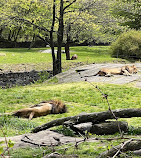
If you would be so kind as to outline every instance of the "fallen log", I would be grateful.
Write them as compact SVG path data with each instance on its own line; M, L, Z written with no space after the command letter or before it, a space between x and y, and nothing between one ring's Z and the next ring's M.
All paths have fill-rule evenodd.
M83 114L74 116L68 117L57 119L42 125L35 128L30 132L35 133L43 130L45 130L52 127L56 126L65 125L63 124L67 123L65 124L72 123L73 125L87 122L92 122L94 124L98 123L103 122L108 119L115 119L115 115L118 118L126 118L137 117L141 117L141 108L137 108L139 109L127 109L113 110L112 112L110 111L94 113Z
M138 154L135 152L137 152L136 150L140 151L141 147L141 140L136 140L136 141L131 139L127 141L122 143L119 145L115 146L110 149L106 151L101 154L100 155L98 158L114 157L118 156L120 153L130 151L134 151L131 153L136 154Z
M67 127L68 127L76 133L76 134L85 135L86 132L89 132L93 134L102 135L113 134L119 132L127 132L128 130L128 123L124 121L107 121L97 124L92 124L92 122L78 124L76 125L68 124Z
M105 121L105 122L97 124L93 124L92 127L88 130L90 131L86 130L89 132L94 134L101 135L113 134L117 132L119 132L119 127L120 125L120 129L122 132L124 132L122 131L127 132L128 128L128 123L123 121ZM74 125L77 127L79 125ZM82 124L78 124L80 125ZM79 127L78 128L79 130Z
M137 150L136 150L132 152L132 154L141 156L141 149Z

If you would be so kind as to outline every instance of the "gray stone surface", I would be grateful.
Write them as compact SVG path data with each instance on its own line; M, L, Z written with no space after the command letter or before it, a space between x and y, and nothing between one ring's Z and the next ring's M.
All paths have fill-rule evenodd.
M52 53L51 49L46 49L48 50L42 50L39 52L44 53ZM55 50L55 53L57 53L57 50Z
M77 141L82 140L82 138L78 138L66 136L62 135L64 134L59 134L59 133L48 130L44 130L46 131L41 131L37 133L30 133L23 135L16 136L12 137L7 137L6 139L9 140L13 141L14 143L14 147L12 148L17 148L22 147L20 148L29 147L38 147L38 145L35 145L35 144L51 146L52 145L57 145L58 143L57 139L59 139L61 143L62 144L73 143ZM0 137L0 141L5 141L5 139L4 137ZM27 143L30 142L32 143ZM23 140L25 141L22 141Z
M139 70L137 74L133 74L132 76L116 75L112 76L113 77L98 76L91 76L95 74L102 68L106 67L107 68L112 68L124 66L125 64L119 64L108 63L104 64L94 64L82 66L75 68L74 68L70 70L57 75L56 77L58 78L59 82L59 83L76 82L84 81L86 77L83 76L88 76L92 77L87 77L87 80L91 82L101 82L115 84L125 84L129 83L134 82L137 87L141 88L141 63L135 63L135 65L138 69ZM77 70L81 71L78 73L75 71ZM133 65L131 64L126 64L128 65ZM80 78L83 77L85 78ZM80 76L79 74L80 72Z

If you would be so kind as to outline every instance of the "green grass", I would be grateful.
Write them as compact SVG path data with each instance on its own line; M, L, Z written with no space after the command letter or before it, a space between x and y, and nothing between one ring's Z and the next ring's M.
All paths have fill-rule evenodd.
M110 53L109 46L103 46L89 47L86 46L82 47L72 47L71 50L78 55L78 60L81 60L83 62L93 63L94 62L98 63L101 62L112 62L112 61L116 59L114 58L112 58Z
M52 69L52 58L51 53L42 53L39 51L44 50L48 48L33 48L30 50L29 50L26 48L8 48L10 49L4 48L6 49L2 48L4 49L0 49L0 53L4 53L7 55L5 56L0 56L0 67L3 68L9 68L9 69L14 65L20 64L24 65L23 64L27 65L27 67L32 67L32 69L38 69L36 70L47 69ZM110 47L108 46L99 46L91 47L85 46L81 47L80 46L76 47L71 47L70 50L71 57L73 54L77 54L79 59L71 61L73 60L66 61L66 56L63 52L62 55L62 66L64 70L66 70L72 67L76 67L79 65L84 65L84 64L109 62L118 61L123 61L123 59L118 59L111 57L110 51Z
M56 99L60 99L66 104L68 108L68 112L63 114L52 115L36 118L30 121L26 119L20 118L15 118L11 116L4 116L0 117L0 126L3 130L6 136L13 136L30 132L33 128L55 119L64 117L77 115L85 112L89 113L94 112L98 112L108 110L108 106L106 101L98 90L93 87L87 82L72 83L62 84L58 84L55 77L48 82L32 84L32 85L9 88L10 89L0 89L0 113L7 113L15 111L22 108L31 106L40 102L44 100ZM40 53L39 50L43 50L47 48L39 48L30 50L24 49L0 49L0 53L6 53L6 56L0 56L0 66L7 66L11 67L12 65L21 64L30 64L27 66L34 65L34 69L43 69L50 68L52 64L51 54ZM131 85L118 85L98 83L94 83L95 87L97 85L102 91L103 93L108 94L108 98L111 108L111 109L134 108L141 108L141 89L136 88ZM62 55L63 68L66 70L72 67L84 64L110 62L117 61L117 59L111 57L109 51L109 46L98 46L96 47L71 47L71 55L76 54L78 55L78 60L70 61L65 61L65 54ZM76 150L72 147L64 153L64 150L59 150L59 153L69 155L76 154L83 158L87 157L92 158L97 156L101 152L107 149L107 146L119 144L122 141L114 141L110 142L105 141L101 142L88 143L86 142L79 146L79 150ZM49 153L52 151L48 148L39 148L35 149L29 148L24 149L11 150L9 154L15 158L23 158L42 157L44 153ZM129 119L119 119L127 121L130 127L129 132L128 131L129 136L134 136L137 134L141 134L141 129L139 128L141 123L141 119L137 118L131 118ZM59 127L52 128L64 134L68 134L74 136L73 132L64 128L60 126ZM101 136L105 138L110 137L118 137L119 133L114 135ZM3 137L3 133L0 129L0 136ZM119 62L123 59L118 59ZM52 82L56 82L53 85ZM57 147L58 149L63 147ZM96 135L91 135L94 137Z
M3 64L7 63L8 64L16 64L31 63L44 63L50 61L51 61L51 55L47 53L40 53L39 50L41 49L33 49L29 50L26 48L21 48L23 49L17 48L10 49L12 48L8 49L0 49L0 53L6 53L6 56L1 56L0 59L0 63Z
M56 99L60 99L64 101L68 108L68 113L61 114L55 115L50 115L43 117L33 119L30 123L33 124L34 127L55 119L63 117L77 115L84 112L90 113L92 112L96 112L108 110L108 106L106 102L102 97L100 92L96 89L86 82L82 82L78 83L58 84L51 84L45 83L28 86L22 87L16 87L8 89L0 89L0 101L1 99L0 108L0 113L6 112L11 112L40 102L44 100ZM137 108L141 108L141 99L140 97L141 89L136 88L127 86L120 85L100 84L95 84L105 93L109 95L109 102L112 109L131 108ZM3 124L3 117L0 117L0 125L6 130L8 125L7 136L9 136L23 133L28 132L32 129L32 125L28 124L28 120L24 119L19 119L11 117L9 118ZM140 126L141 120L135 118L133 119L124 119L128 120L129 124L135 126ZM17 120L23 121L23 127L27 122L27 126L26 130L17 127L19 124L21 127L20 121ZM15 121L17 124L10 124ZM17 129L15 132L15 127Z
M1 56L0 61L1 64L6 64L4 63L11 64L29 63L41 63L52 62L51 53L41 53L40 50L44 50L47 48L34 48L30 50L29 50L26 48L15 48L11 49L11 48L9 49L0 49L0 53L6 53L6 56ZM115 58L111 58L110 55L109 50L109 46L99 46L95 47L72 47L70 48L71 54L72 55L76 53L78 55L78 59L77 61L88 62L97 62L101 61L102 62L107 61L111 61ZM62 60L64 63L65 59L65 55L66 54L62 53ZM76 62L76 60L75 61L72 62Z

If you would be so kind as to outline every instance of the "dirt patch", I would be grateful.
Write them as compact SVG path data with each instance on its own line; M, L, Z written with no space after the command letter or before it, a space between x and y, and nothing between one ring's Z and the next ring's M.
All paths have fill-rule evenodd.
M0 66L0 70L1 68L0 72L11 72L9 71L14 72L25 72L25 71L29 72L33 70L39 71L46 70L51 70L52 68L52 64L50 63L51 64L40 63L38 64L1 64Z

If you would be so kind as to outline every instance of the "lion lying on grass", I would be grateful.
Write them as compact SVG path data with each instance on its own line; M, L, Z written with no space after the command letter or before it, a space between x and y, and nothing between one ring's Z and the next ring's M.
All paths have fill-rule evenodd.
M23 117L23 118L27 118L31 120L33 118L34 118L47 115L49 114L53 114L64 113L67 111L66 105L63 103L61 102L63 101L56 100L52 100L50 101L44 101L36 105L32 106L28 108L21 109L13 113L12 112L12 116Z
M94 75L91 76L98 76L96 75L109 77L115 75L120 75L131 76L133 74L137 73L137 69L135 65L130 66L129 65L123 66L119 68L102 68L99 72ZM89 76L84 76L87 77L91 77Z

